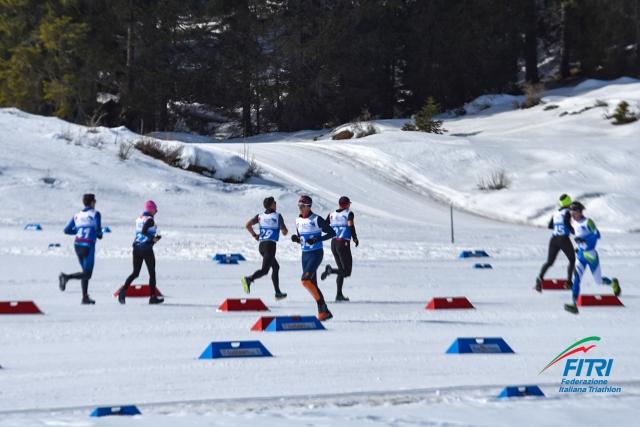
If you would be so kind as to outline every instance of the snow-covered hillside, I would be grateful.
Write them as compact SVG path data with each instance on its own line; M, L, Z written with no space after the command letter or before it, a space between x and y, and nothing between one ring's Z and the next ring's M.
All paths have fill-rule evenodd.
M513 109L513 97L484 96L460 118L445 117L445 136L401 131L404 120L376 121L377 134L349 141L333 141L328 131L274 134L213 144L176 134L171 137L189 141L161 141L165 148L183 146L184 160L217 170L215 179L173 167L135 151L127 161L118 157L120 143L141 138L126 129L86 128L9 109L0 111L0 300L35 300L45 316L0 316L0 426L87 425L171 426L176 425L492 425L582 425L595 422L632 426L640 399L640 350L635 344L640 295L637 285L640 249L636 231L640 219L638 123L615 127L601 116L623 99L636 106L640 98L640 82L626 79L614 82L586 82L574 88L549 91L540 105L527 110ZM238 278L260 267L256 244L243 227L246 221L261 210L263 197L274 195L290 230L294 227L298 196L306 192L314 198L314 211L325 216L345 193L352 199L361 245L354 249L354 275L344 283L351 303L334 304L335 281L320 282L334 316L324 332L258 333L249 330L259 314L215 312L223 299L244 297ZM582 199L604 235L598 247L604 275L621 279L624 308L584 308L577 317L562 311L568 292L535 293L532 283L546 255L549 233L544 227L560 193ZM111 295L129 273L133 222L146 199L154 199L160 208L157 218L163 239L155 248L158 265L158 285L167 303L155 307L130 298L123 307ZM113 230L98 242L96 268L89 288L97 306L81 306L77 283L62 293L57 288L57 273L78 269L71 240L61 232L85 192L95 192L104 223ZM551 358L574 341L593 334L603 338L593 357L616 358L611 381L625 390L619 395L558 394L559 368L539 373ZM251 296L263 299L274 315L315 313L315 305L300 283L300 249L284 237L278 245L282 289L290 296L276 303L268 276L253 284ZM260 339L275 356L271 359L204 361L196 359L210 341ZM515 350L515 355L448 356L445 351L456 337L502 336ZM93 406L138 404L144 415L135 419L88 419ZM503 386L540 384L548 398L506 402L494 398ZM428 311L423 308L432 296L468 296L476 310ZM494 192L478 191L476 183L497 168L503 168L512 182L510 188ZM460 249L487 249L493 270L472 269L474 261L457 259ZM209 257L218 252L242 252L249 260L238 265L216 265ZM263 173L241 184L224 183L221 178L244 175L253 157ZM610 294L587 277L583 292ZM566 262L559 258L548 277L563 277ZM449 203L454 205L455 243L451 244ZM43 231L26 231L24 224L41 223ZM334 263L326 243L324 263Z

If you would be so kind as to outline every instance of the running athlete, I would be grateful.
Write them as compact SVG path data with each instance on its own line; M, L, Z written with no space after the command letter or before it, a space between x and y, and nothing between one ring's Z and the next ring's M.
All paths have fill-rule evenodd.
M331 241L331 249L338 268L333 268L330 264L326 265L325 270L321 275L321 280L325 280L330 274L336 274L337 291L335 301L338 302L346 302L350 300L342 292L345 277L350 277L352 270L352 257L350 245L352 239L356 247L360 244L356 234L354 222L354 214L350 210L351 201L346 195L339 198L339 209L329 214L326 219L330 224L331 228L335 231L336 235Z
M585 208L582 203L577 201L570 205L570 209L572 220L572 224L575 234L574 240L577 246L577 262L573 278L572 292L573 304L565 304L565 310L575 314L578 313L576 302L580 293L580 286L582 277L588 266L591 271L594 282L600 285L610 285L613 291L616 296L620 295L621 289L617 278L610 279L601 277L601 272L598 253L596 250L597 241L602 237L593 220L584 216L583 212Z
M282 293L279 287L279 265L276 259L276 255L277 243L279 239L280 231L285 237L288 233L282 215L276 211L276 200L272 197L266 197L263 202L265 212L257 215L250 219L246 224L246 228L255 240L259 241L259 252L263 258L262 267L249 276L244 276L241 280L244 292L249 294L251 284L257 279L266 275L271 268L272 274L271 276L274 288L276 301L287 297L287 293ZM259 224L259 235L255 233L253 226Z
M145 202L144 207L144 211L141 216L136 219L135 228L135 238L133 244L133 271L130 276L126 279L125 283L118 293L118 300L120 304L125 304L126 300L126 293L132 282L139 276L143 262L146 264L149 275L149 281L150 295L149 304L160 304L164 302L164 298L157 294L156 285L155 262L155 257L153 247L161 238L157 233L157 226L155 222L155 216L157 213L157 206L154 201L150 200Z
M292 234L291 241L301 244L302 254L302 265L303 273L301 279L301 283L309 292L313 297L317 303L318 311L318 319L321 321L329 320L333 317L327 306L323 296L317 284L317 269L321 264L323 256L323 241L333 238L335 236L335 232L323 218L315 214L311 211L312 201L311 197L304 195L299 198L298 205L300 214L296 221L296 234Z
M542 283L546 272L554 263L559 252L562 251L567 258L569 262L567 270L567 288L571 288L572 277L575 264L575 254L573 245L569 235L574 233L571 223L571 216L569 208L572 202L571 198L566 194L562 194L559 199L560 208L554 214L549 223L548 228L553 230L549 244L547 261L542 267L538 277L536 279L535 291L542 292Z
M79 262L82 268L82 272L71 274L60 273L59 278L59 289L64 292L68 280L73 279L81 280L82 296L81 304L95 304L95 300L91 299L88 293L88 286L94 267L96 239L102 239L101 214L95 210L96 203L95 194L88 193L83 195L84 210L75 214L64 229L64 233L70 235L75 235L74 248Z

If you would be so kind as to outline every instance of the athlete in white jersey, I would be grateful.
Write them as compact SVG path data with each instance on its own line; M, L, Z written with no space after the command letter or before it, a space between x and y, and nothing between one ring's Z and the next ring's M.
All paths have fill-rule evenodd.
M323 254L323 241L330 239L335 236L335 232L323 218L315 214L311 211L312 201L311 197L304 195L299 198L298 205L300 214L296 221L296 234L292 235L292 241L296 243L300 244L302 252L302 267L303 273L301 279L301 283L308 291L317 303L318 311L318 319L325 322L333 317L327 306L323 295L318 286L317 277L317 269L322 262Z
M246 224L246 228L255 240L259 241L259 251L263 259L262 267L249 276L244 276L241 280L242 285L245 293L250 293L250 285L257 279L266 275L271 268L272 274L271 276L274 288L276 301L287 297L286 293L281 292L279 285L279 265L276 259L276 251L280 233L285 236L289 233L281 215L276 210L276 200L272 197L268 197L263 200L263 205L265 209L264 213L259 214L250 219ZM255 233L253 228L255 224L259 225L259 234Z
M571 204L570 209L572 220L572 224L575 234L574 239L578 248L577 253L577 262L572 285L572 304L565 304L565 310L575 314L578 314L577 301L580 294L581 283L583 275L588 267L591 271L594 282L598 285L609 285L616 296L620 295L621 289L617 278L610 279L602 277L598 252L596 250L597 243L601 236L593 220L584 216L582 212L586 209L582 203L576 201Z
M350 243L352 240L357 248L359 243L354 224L354 213L350 211L351 201L347 196L341 196L338 202L339 208L328 215L326 219L336 234L331 243L331 248L337 267L338 268L334 268L330 265L326 265L325 270L321 275L321 280L325 280L330 274L337 274L336 283L337 285L336 302L346 302L350 300L343 293L343 285L345 277L350 277L352 270L352 257Z

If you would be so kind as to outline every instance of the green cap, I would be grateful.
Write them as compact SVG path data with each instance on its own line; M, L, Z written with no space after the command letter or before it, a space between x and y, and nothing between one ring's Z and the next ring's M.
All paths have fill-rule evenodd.
M566 194L562 194L559 199L559 203L561 207L566 208L570 206L572 202L572 199Z

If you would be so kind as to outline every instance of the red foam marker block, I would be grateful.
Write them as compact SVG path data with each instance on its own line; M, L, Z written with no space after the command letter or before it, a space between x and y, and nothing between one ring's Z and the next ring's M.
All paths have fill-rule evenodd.
M470 301L465 297L435 297L424 307L431 310L440 309L470 309L474 308Z
M33 301L0 301L0 314L43 314L42 312Z
M126 293L126 297L150 297L151 295L150 287L147 283L143 285L131 285ZM162 296L162 294L157 287L156 290L156 296ZM117 297L122 287L121 287L114 293L114 297Z
M623 304L617 296L613 295L593 295L583 294L578 297L577 304L579 306L623 306Z
M568 280L564 279L546 279L542 281L542 289L545 290L567 290L566 285Z
M254 331L264 331L274 318L273 316L269 317L267 317L263 316L258 319L256 323L252 326L251 330Z
M259 299L226 299L218 308L219 311L269 311L268 307Z

